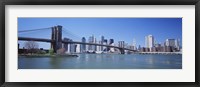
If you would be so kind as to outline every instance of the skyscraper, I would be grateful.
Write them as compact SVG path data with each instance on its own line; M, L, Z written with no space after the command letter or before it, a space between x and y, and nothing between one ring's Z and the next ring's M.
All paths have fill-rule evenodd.
M93 36L90 36L88 40L89 43L93 43L93 39L94 41ZM92 50L92 45L88 45L88 50Z
M104 42L104 36L101 36L101 44L105 43ZM100 51L103 51L103 46L101 46L100 49Z
M97 50L95 51L102 51L101 47L103 46L97 46ZM99 41L98 44L101 44L102 42L103 41Z
M180 50L180 39L176 39L175 42L175 47L178 49L176 50Z
M90 36L88 41L90 42L88 43L96 43L96 39L93 34L92 36ZM88 50L95 51L96 51L96 46L94 45L89 45L88 48Z
M107 39L104 39L103 44L105 45L109 44L107 42ZM107 51L107 47L104 46L103 49L103 51Z
M67 50L68 48L68 53L74 53L75 51L75 47L76 49L75 44L68 44L68 47L66 44ZM67 40L70 41L74 41L71 39Z
M110 39L109 41L109 45L112 45L110 44L114 43L114 39Z
M154 37L151 35L149 35L145 37L145 42L146 48L147 48L151 49L149 50L152 51L151 48L154 47Z
M66 43L64 43L62 47L64 47L65 51L69 51L68 48L68 44ZM65 41L69 41L71 39L67 38L62 39Z
M110 39L109 41L109 45L115 46L114 45L114 39ZM108 49L110 52L114 52L115 51L113 47L109 47Z
M70 44L70 53L75 53L76 51L76 44ZM72 40L71 39L71 41L72 41Z
M176 43L175 39L166 39L166 46L176 47Z
M76 53L80 53L81 51L81 45L80 44L76 44L76 48L74 49L76 49Z
M86 52L86 44L81 44L80 51L82 52ZM85 43L86 43L86 41L85 37L82 37L82 42Z
M96 51L97 50L97 46L95 45L92 46L93 51ZM93 36L94 40L93 43L97 43L97 39Z
M107 45L107 38L106 40L105 38L103 43Z
M133 40L133 50L137 50L136 44L136 40L134 38Z
M165 45L166 43L166 48L165 52L172 52L176 51L176 40L174 39L166 39Z

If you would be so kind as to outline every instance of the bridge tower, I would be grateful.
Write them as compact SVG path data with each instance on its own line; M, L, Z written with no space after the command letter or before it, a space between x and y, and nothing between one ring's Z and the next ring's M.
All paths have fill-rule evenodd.
M51 43L51 48L52 48L54 53L57 53L57 50L61 48L62 48L62 26L59 25L57 26L52 27L52 29L51 40L55 41Z
M125 52L123 48L119 48L121 54L125 54Z

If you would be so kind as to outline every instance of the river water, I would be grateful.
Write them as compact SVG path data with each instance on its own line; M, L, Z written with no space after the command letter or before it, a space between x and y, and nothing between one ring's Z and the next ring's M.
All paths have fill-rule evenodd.
M40 58L32 57L27 58L25 57L19 56L18 61L18 69L182 69L182 55L171 55L151 54L128 54L78 54L79 57L66 57L58 58L44 57Z

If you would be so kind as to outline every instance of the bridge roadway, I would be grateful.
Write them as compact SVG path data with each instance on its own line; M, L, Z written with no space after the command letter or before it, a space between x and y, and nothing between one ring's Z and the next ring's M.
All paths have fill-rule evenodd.
M115 48L121 49L125 50L134 51L134 50L126 48L119 47L110 45L99 44L93 43L87 43L75 41L62 41L62 43L73 44L81 44L90 45L103 46ZM49 39L38 38L24 37L18 37L18 40L27 41L33 41L46 42L50 42L48 43L55 42L53 40Z

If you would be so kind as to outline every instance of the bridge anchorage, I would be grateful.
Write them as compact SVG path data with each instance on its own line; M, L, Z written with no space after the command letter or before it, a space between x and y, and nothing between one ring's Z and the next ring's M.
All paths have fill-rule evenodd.
M29 41L34 41L43 42L47 42L51 43L51 50L52 48L54 53L58 53L58 50L62 48L66 48L65 47L69 45L67 44L75 44L88 45L103 46L108 47L115 48L119 49L121 54L125 54L125 50L134 51L134 50L126 48L115 46L102 44L92 43L81 42L69 40L66 40L66 38L62 39L62 29L63 27L59 25L57 26L51 27L50 29L52 30L51 35L51 39L38 38L24 37L18 37L18 40ZM32 31L34 30L30 30L28 31ZM64 47L62 47L63 45L64 43Z

